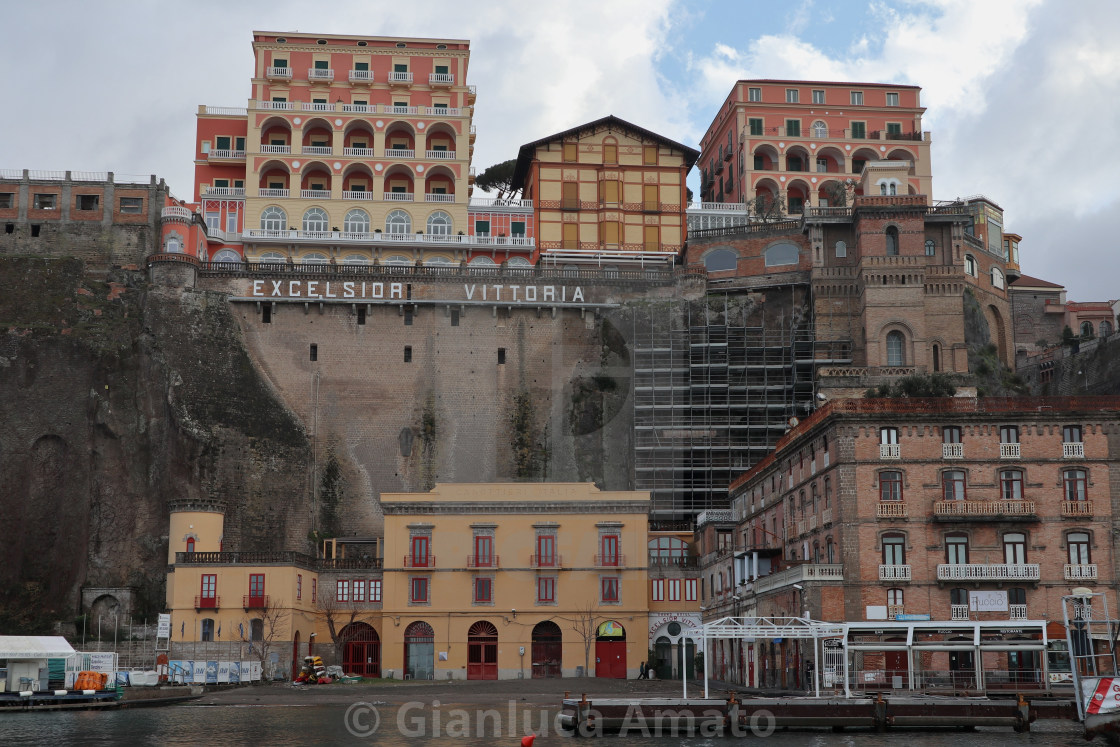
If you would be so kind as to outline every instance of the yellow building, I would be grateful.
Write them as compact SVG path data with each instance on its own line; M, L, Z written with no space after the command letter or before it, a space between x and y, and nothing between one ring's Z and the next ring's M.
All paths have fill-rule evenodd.
M699 620L696 564L687 532L648 533L649 493L601 491L591 484L439 484L429 493L382 494L386 537L327 540L315 558L298 552L231 552L222 549L223 516L219 505L174 506L171 516L167 604L172 616L172 658L218 660L250 652L281 675L297 671L300 657L312 650L350 672L372 677L458 679L579 676L636 677L655 647L659 677L679 676L680 644L693 635Z

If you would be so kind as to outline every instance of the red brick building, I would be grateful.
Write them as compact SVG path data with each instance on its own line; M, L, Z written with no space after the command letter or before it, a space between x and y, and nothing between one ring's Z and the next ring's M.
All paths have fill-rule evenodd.
M718 607L730 596L741 616L800 615L831 621L893 620L902 615L935 620L1061 620L1060 597L1076 587L1105 589L1115 586L1116 560L1111 537L1115 524L1111 501L1120 481L1116 442L1120 430L1120 397L834 400L794 427L777 445L775 452L730 486L735 523L733 585L704 589L703 604ZM757 657L770 657L773 669L786 671L791 680L774 684L796 685L788 651L772 645ZM752 662L756 653L744 646L742 661ZM1034 666L1031 662L1008 661L1005 668Z

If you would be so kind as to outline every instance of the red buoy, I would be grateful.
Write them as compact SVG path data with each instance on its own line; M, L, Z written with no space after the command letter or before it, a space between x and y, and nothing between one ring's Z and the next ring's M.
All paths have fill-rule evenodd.
M521 738L521 747L532 747L535 739L536 734L531 734Z

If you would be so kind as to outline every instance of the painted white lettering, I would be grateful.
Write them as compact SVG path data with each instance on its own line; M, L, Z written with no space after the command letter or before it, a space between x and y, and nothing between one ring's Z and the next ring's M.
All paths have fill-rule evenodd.
M537 297L537 290L536 286L525 286L525 301L536 301Z
M307 293L308 297L316 298L321 297L319 293L317 287L320 281L307 281Z
M252 295L257 296L263 295L263 280L254 280L252 288Z
M350 298L354 297L354 285L353 281L348 281L343 283L344 293L344 298ZM364 289L364 282L363 287Z
M384 298L384 284L380 282L371 283L371 294L373 298Z
M275 297L282 296L282 281L272 281L273 285L273 290L271 295Z
M566 286L561 286L561 300L562 302L566 302L567 298L566 297L566 290L567 290Z
M487 300L487 286L483 284L482 289L482 300L485 301Z
M403 298L403 285L400 283L390 283L390 299L395 298Z
M575 302L581 302L585 300L583 295L582 288L577 286L574 290L572 301Z
M472 300L476 287L476 285L466 285L465 283L464 288L467 300Z
M517 291L522 286L518 285L509 285L508 287L510 288L513 294L513 301L518 302L518 295Z
M288 296L293 297L299 297L301 294L299 288L301 281L290 281L289 284Z
M327 281L326 286L325 296L328 298L336 298L338 294L332 294L331 291L330 281Z
M542 300L547 302L555 300L555 286L543 286Z
M495 290L496 297L495 295L496 300L501 301L501 289L505 286L501 285L494 285L492 286Z

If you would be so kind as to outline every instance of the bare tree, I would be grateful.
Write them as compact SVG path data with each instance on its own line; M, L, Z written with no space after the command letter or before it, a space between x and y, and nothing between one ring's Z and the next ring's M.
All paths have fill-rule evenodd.
M574 618L571 618L571 628L581 640L584 646L585 660L583 676L589 676L589 671L591 648L597 637L598 628L603 618L597 613L596 603L589 601L576 611Z
M280 636L289 630L288 621L290 612L282 600L276 600L266 596L257 616L247 619L248 631L242 626L240 632L241 641L246 643L246 631L248 635L249 654L256 656L261 662L262 677L267 675L269 679L273 673L268 672L268 658L274 644L280 640Z
M320 583L316 601L316 615L325 621L333 644L336 662L341 662L345 640L341 633L350 625L357 622L370 623L376 616L376 611L368 607L366 602L357 602L352 599L342 600L337 599L337 584L334 589L330 583Z

